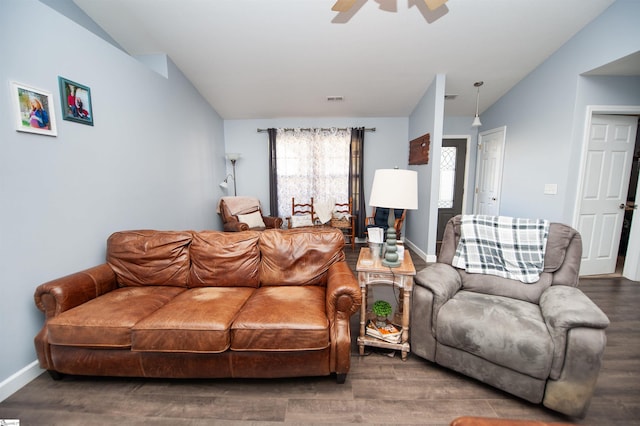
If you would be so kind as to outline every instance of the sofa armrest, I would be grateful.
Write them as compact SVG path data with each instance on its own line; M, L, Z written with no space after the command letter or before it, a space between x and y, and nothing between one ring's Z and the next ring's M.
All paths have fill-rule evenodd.
M362 298L357 279L345 261L339 261L329 267L326 288L326 310L330 328L331 348L331 369L339 375L344 375L349 371L350 363L351 346L350 317L359 310Z
M36 289L34 296L36 306L45 313L47 320L61 313L115 289L118 287L115 273L107 263L79 272L41 284Z
M602 310L578 288L561 285L554 285L545 290L541 296L539 304L544 319L554 344L554 354L551 372L551 377L557 380L564 365L568 332L572 329L580 328L603 329L608 328L609 320Z

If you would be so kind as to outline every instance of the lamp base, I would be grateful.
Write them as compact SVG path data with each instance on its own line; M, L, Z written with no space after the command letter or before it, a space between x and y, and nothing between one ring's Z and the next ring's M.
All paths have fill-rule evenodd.
M389 268L399 267L402 263L397 252L396 237L396 231L394 227L390 226L387 230L386 235L385 251L384 258L381 262L383 266L391 267Z
M381 263L382 263L383 266L391 267L392 268L399 267L402 263L402 261L400 261L390 262L385 259L383 259Z

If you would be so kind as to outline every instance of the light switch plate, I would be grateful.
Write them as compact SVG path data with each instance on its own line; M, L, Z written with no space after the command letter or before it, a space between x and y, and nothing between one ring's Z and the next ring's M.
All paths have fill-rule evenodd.
M553 195L557 194L557 184L545 184L544 189L544 194L549 195Z

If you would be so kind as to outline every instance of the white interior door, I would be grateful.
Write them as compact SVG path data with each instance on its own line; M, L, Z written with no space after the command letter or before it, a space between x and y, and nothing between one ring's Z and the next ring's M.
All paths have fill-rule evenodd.
M583 251L580 275L609 274L615 272L624 214L624 208L626 201L637 126L637 118L632 116L592 115L580 195L580 206L577 224L577 229L581 234L583 242Z
M474 212L475 214L499 216L500 195L503 166L505 135L506 127L500 128L480 133L478 151Z

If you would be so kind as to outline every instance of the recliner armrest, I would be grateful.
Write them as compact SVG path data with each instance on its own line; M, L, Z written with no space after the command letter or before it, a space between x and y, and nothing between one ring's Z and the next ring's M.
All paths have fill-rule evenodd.
M436 263L428 266L417 273L414 280L416 284L429 290L433 293L435 297L444 303L456 294L462 287L461 277L455 268L450 265L442 263Z
M578 328L604 329L608 327L609 320L602 310L578 288L561 285L553 285L545 290L541 296L539 304L542 314L554 344L554 353L550 377L555 379L559 377L565 361L565 351L568 333L571 329Z
M436 263L428 266L416 274L414 281L416 285L424 288L430 291L433 295L433 300L431 308L431 324L433 337L436 333L437 319L439 309L462 288L462 282L461 277L457 270L450 265L442 263Z
M567 328L584 327L605 329L609 324L609 319L599 307L578 288L561 285L554 285L545 290L541 296L539 304L548 327L553 328Z

